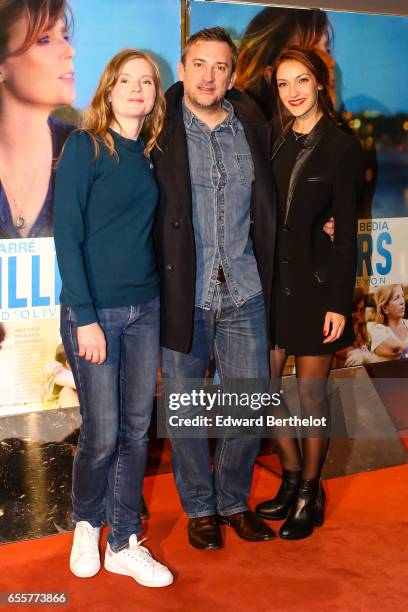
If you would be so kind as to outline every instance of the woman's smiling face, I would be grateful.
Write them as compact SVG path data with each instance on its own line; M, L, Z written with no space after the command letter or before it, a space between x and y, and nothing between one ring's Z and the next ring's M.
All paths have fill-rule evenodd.
M145 58L135 58L128 61L124 66L110 95L113 113L120 124L121 118L137 118L144 119L153 109L156 98L156 89L154 72L150 63Z
M281 101L288 111L295 117L301 117L305 118L314 114L318 109L318 85L315 78L305 65L296 60L284 60L278 67L276 77L278 90Z

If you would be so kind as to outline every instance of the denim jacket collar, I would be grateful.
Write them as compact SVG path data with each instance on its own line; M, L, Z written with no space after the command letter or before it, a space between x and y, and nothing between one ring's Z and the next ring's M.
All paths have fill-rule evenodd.
M217 127L227 128L231 128L234 135L236 134L239 126L239 122L234 112L233 104L224 98L222 101L222 108L228 112L228 114L222 123L220 123ZM193 121L195 120L199 125L204 126L208 129L210 129L187 107L183 97L182 104L183 119L186 129L191 127Z

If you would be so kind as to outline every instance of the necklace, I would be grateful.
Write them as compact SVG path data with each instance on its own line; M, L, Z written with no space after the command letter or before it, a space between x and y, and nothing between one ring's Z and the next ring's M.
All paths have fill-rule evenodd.
M292 131L296 141L300 140L301 138L306 136L308 134L304 133L302 133L296 132L292 127Z
M14 224L15 228L19 230L26 228L27 224L27 221L24 216L21 207L18 203L13 191L10 186L10 184L6 178L6 174L4 166L0 162L0 169L2 178L0 184L2 181L7 188L7 191L11 198L13 204L16 211L16 216ZM31 190L34 185L36 180L43 165L41 162L41 165L37 167L30 181L26 190L21 196L21 200L25 200L27 195Z

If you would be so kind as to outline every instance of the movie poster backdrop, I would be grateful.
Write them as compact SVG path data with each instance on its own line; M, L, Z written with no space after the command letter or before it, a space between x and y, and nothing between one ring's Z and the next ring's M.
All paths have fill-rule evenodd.
M310 22L314 20L314 45L328 64L332 77L332 95L349 128L355 131L365 150L366 164L365 173L366 189L359 216L358 233L358 266L353 311L356 342L336 356L334 367L352 366L406 357L405 352L396 350L392 330L377 316L378 305L399 304L399 315L404 322L408 288L408 102L405 89L408 73L408 18L363 14L321 12L311 19L311 11L286 9L302 26L303 36L310 41ZM56 262L52 231L53 170L50 166L50 180L43 206L28 236L12 222L10 203L0 185L0 411L74 405L77 401L75 390L59 337L59 295L61 283ZM126 47L136 47L152 53L160 63L165 88L175 81L180 48L180 0L155 0L153 12L151 0L123 0L113 3L109 0L71 0L73 19L71 38L74 49L75 93L69 104L57 109L48 120L52 136L53 156L56 161L65 139L79 120L81 112L89 102L104 65L118 51ZM227 27L240 48L239 85L250 90L268 115L273 116L273 102L261 77L273 51L270 43L250 69L242 49L243 41L249 41L252 49L257 45L256 35L260 28L270 29L275 38L280 26L275 8L258 5L191 1L190 6L190 32L216 25ZM290 32L290 18L285 31Z
M137 48L151 53L159 63L165 88L175 81L175 70L180 50L180 0L154 0L154 11L150 0L122 0L115 2L108 0L69 0L72 15L68 17L70 43L74 50L73 60L75 72L74 84L66 79L50 103L56 107L49 117L45 116L52 136L52 164L43 204L36 217L26 222L30 215L25 206L18 207L18 199L11 185L7 186L7 177L3 177L0 185L0 414L51 407L72 406L78 403L72 375L64 353L59 334L59 296L61 285L54 248L52 218L55 165L66 138L79 122L82 110L89 104L102 70L110 58L123 48ZM38 63L32 68L28 61L30 56L26 53L18 56L15 65L19 72L26 75L26 82L19 83L33 102L31 107L34 114L39 112L37 106L45 100L54 73L41 73L43 90L36 92L35 85L40 76ZM44 36L33 44L44 50ZM30 161L35 172L36 159ZM65 70L69 70L67 61Z

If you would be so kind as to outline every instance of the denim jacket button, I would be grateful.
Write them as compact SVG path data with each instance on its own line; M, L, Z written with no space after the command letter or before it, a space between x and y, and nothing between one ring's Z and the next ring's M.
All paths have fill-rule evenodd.
M180 222L178 220L174 220L172 224L174 228L178 229L179 227L180 229Z
M170 272L174 270L173 265L171 264L167 264L165 267L166 271L169 271Z

